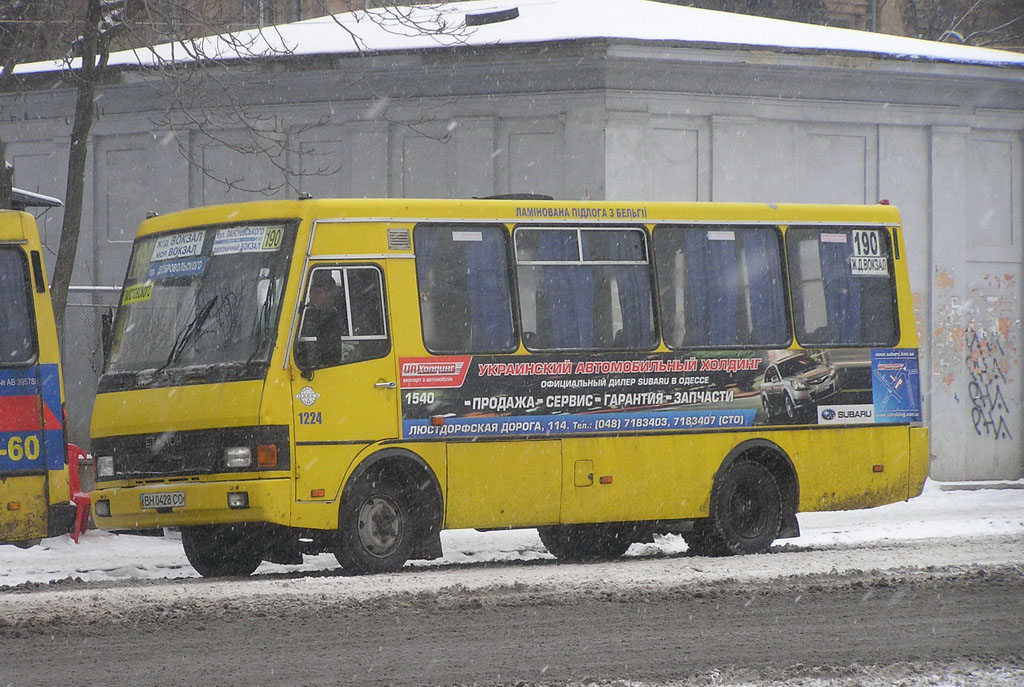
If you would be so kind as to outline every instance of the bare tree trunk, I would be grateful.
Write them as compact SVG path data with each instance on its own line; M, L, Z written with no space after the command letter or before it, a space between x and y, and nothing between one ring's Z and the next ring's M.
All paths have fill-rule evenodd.
M12 206L13 182L14 171L12 166L8 164L6 159L5 146L3 140L0 140L0 209L10 209Z
M94 102L96 85L101 66L97 64L97 57L101 51L100 40L101 0L89 0L87 16L82 41L81 66L77 73L78 81L76 106L69 155L67 183L62 231L51 286L51 295L58 334L62 339L66 304L78 245L83 207L88 141L95 114ZM105 62L105 56L101 56L101 61Z

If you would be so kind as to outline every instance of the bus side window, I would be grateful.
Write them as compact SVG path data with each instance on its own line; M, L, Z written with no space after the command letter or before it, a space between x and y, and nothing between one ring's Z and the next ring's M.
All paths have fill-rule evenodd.
M520 304L525 344L531 350L651 350L657 346L651 278L646 236L642 229L630 227L615 228L519 226L514 234Z
M690 346L729 346L748 345L782 347L787 346L791 338L786 310L780 233L773 227L682 226L660 225L654 228L653 236L664 337L668 347L675 349Z
M513 352L517 347L512 312L507 234L504 226L463 224L451 226L441 225L418 225L414 231L417 278L424 346L433 353L492 353Z
M300 368L307 369L339 365L382 357L391 349L386 322L386 308L383 292L383 276L378 267L367 265L341 267L315 268L311 275L295 350L296 363Z
M787 233L787 240L795 328L798 341L805 345L895 345L899 339L895 288L888 233L878 228L840 227L791 227Z

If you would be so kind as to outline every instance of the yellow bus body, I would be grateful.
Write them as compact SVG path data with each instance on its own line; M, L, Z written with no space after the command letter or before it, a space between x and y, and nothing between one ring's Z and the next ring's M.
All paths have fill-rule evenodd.
M649 523L654 530L685 531L711 513L714 481L734 459L749 460L767 447L792 477L776 476L788 509L794 512L864 508L907 499L920 494L928 469L928 438L920 419L818 427L815 421L699 431L567 431L518 436L481 432L447 438L411 436L402 401L411 393L403 374L405 364L454 358L430 352L424 341L414 239L421 225L532 227L632 227L650 237L657 226L771 227L783 237L791 226L871 227L890 242L897 339L884 346L916 361L917 342L899 214L894 207L709 203L575 202L504 199L470 200L336 200L263 201L199 208L148 219L140 227L136 244L198 227L245 226L265 236L264 224L280 221L294 228L277 323L264 372L256 379L141 383L125 391L101 382L92 420L93 443L117 465L126 442L185 461L189 450L221 435L205 433L275 428L281 469L178 471L101 469L93 500L97 526L117 530L262 522L282 531L322 533L328 551L352 480L385 456L410 461L438 493L438 521L429 528L432 536L440 529L529 527L597 523ZM383 278L389 352L375 359L315 370L309 380L295 360L310 269L347 266L377 269ZM193 250L194 270L207 270L220 251L258 249L234 247L220 231L208 233L203 248ZM537 359L519 337L513 350L485 359L519 363ZM649 360L672 354L687 358L691 350L670 350L662 339L642 352ZM776 355L799 354L805 350L792 338ZM245 492L246 507L228 507L230 494ZM730 394L751 396L756 390L729 382ZM601 355L553 352L574 362ZM128 295L121 302L151 297L143 287ZM866 348L860 366L873 365ZM445 425L444 417L431 417L429 423Z
M5 350L0 353L0 515L0 543L29 544L39 539L70 531L75 507L70 504L63 424L63 391L57 335L42 257L42 249L34 218L26 212L0 210L0 256L3 260L5 297L16 292L20 298L3 303L9 314L4 319L5 337L18 325L26 324L25 339L14 342L24 350L10 359L12 345L4 339ZM21 311L27 319L19 320L14 311Z

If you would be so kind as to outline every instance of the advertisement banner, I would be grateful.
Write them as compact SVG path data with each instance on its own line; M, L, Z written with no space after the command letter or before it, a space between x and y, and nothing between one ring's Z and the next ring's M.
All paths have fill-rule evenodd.
M920 401L920 375L917 351L913 349L874 349L871 358L873 401L877 422L895 423L918 422L922 419Z
M61 469L64 463L64 446L58 365L51 363L16 369L0 369L0 472L24 470Z
M764 425L811 424L859 424L875 422L908 422L921 417L915 351L891 349L820 349L803 351L791 350L705 351L685 354L580 354L517 356L441 356L399 359L403 437L432 438L662 432L732 429ZM883 375L904 376L901 383Z

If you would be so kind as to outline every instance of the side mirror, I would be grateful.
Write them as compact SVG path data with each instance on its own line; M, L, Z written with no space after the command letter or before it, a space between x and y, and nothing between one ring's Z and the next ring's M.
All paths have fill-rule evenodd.
M307 302L304 306L300 335L297 342L294 356L296 364L300 371L303 379L312 380L314 370L321 364L318 336L320 326L320 311L316 306Z
M105 366L109 358L112 343L113 331L113 310L109 308L101 314L101 343L104 365Z

